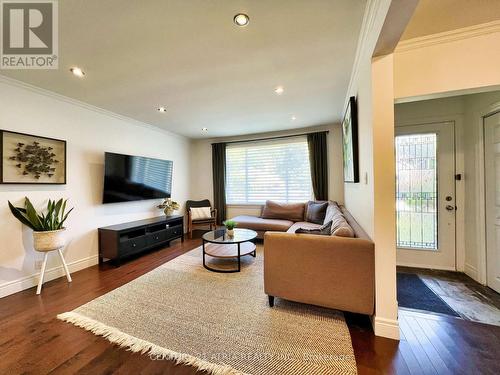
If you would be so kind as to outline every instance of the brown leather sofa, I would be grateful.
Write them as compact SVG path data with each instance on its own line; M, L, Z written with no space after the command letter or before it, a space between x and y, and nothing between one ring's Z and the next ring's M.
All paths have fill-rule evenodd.
M320 225L306 222L293 222L288 220L266 219L254 217L235 217L239 227L253 229L264 235L264 284L265 292L269 297L269 302L272 307L276 296L287 300L358 313L372 315L374 311L374 243L352 216L343 206L339 206L344 217L353 230L354 237L342 237L330 235L295 234L296 227L306 227L315 228Z

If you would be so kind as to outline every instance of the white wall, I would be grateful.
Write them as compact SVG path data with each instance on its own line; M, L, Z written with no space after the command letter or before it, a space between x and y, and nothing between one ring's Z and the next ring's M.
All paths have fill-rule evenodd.
M373 175L373 120L372 92L371 57L368 57L366 61L362 64L359 72L358 85L350 94L356 96L358 105L358 129L359 167L360 183L344 183L344 195L345 205L372 239L374 232L374 198Z
M482 218L480 213L484 212L484 202L480 201L480 190L482 185L484 185L484 166L481 162L484 156L482 137L483 127L483 122L481 117L489 113L491 105L500 103L500 91L473 95L464 97L464 129L465 147L464 151L465 157L465 183L466 197L465 242L466 247L465 262L465 270L467 274L476 280L484 284L486 283L486 262L484 230L484 215Z
M238 137L215 138L192 141L191 156L192 154L191 163L192 199L209 199L213 202L212 159L212 154L211 143L218 142L241 140L247 140L277 136L300 134L309 132L329 130L327 141L328 150L329 180L329 199L344 203L344 198L342 151L342 135L341 126L337 124L298 129L282 132L276 132L256 134ZM231 205L227 207L227 218L239 215L251 215L256 216L260 215L261 206L245 205Z
M465 29L450 36L446 33L404 41L398 45L395 55L395 98L418 97L463 90L496 86L500 84L500 47L500 22L496 22L494 27L474 28L474 30Z
M0 297L36 285L38 271L35 267L35 262L42 259L43 255L32 250L31 231L12 216L7 205L8 199L16 205L22 205L26 195L38 206L46 204L47 199L69 198L69 205L76 208L67 221L69 243L64 253L72 271L96 264L98 250L97 227L157 216L162 213L154 207L158 202L153 200L142 202L102 205L103 171L103 159L105 151L168 159L174 161L174 172L172 197L182 203L190 196L189 191L190 143L186 138L175 135L129 120L117 117L100 110L36 89L32 89L0 77L0 129L9 130L67 140L67 184L58 186L14 185L0 185L0 239ZM47 278L59 277L62 273L56 255L50 254Z
M481 116L487 114L491 105L500 102L500 91L491 92L398 104L395 107L396 125L402 126L435 122L454 121L456 133L456 173L461 173L463 177L462 181L457 182L457 228L456 232L457 258L457 270L463 271L477 281L485 283L485 279L481 277L481 251L485 251L481 244L482 238L478 220L482 220L479 214L481 204L478 200L480 183L482 175L479 155L482 149L480 135L482 128Z

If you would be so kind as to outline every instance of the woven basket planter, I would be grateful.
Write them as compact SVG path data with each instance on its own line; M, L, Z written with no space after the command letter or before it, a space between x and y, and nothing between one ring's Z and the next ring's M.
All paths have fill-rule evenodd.
M65 228L57 230L51 231L34 231L33 234L34 244L34 248L36 251L43 252L51 251L59 249L65 246Z

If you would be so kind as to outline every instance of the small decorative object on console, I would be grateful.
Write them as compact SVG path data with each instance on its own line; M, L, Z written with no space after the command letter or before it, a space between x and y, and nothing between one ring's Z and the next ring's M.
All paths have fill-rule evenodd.
M232 220L228 220L223 223L225 225L226 229L226 231L227 235L231 237L234 236L234 229L237 225L238 224L234 221Z
M166 216L172 216L174 213L174 211L179 209L181 207L180 206L176 201L172 201L172 199L170 198L166 198L162 204L158 205L159 210L160 209L163 209Z

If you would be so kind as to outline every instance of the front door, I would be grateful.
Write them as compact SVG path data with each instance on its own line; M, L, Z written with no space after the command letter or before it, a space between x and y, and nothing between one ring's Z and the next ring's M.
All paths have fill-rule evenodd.
M485 182L486 204L486 218L487 262L487 282L490 287L500 293L500 113L485 117L484 122L485 156Z
M455 270L455 169L454 122L445 122L420 125L397 127L395 143L396 147L396 183L397 247L397 264L415 267Z

